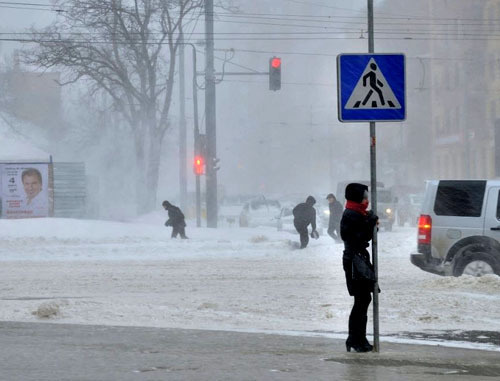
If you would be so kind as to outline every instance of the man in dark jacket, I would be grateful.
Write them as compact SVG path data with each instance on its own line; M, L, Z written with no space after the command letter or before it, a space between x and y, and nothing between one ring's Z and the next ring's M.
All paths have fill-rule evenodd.
M368 187L362 184L352 183L347 185L345 192L346 204L346 208L343 214L340 227L342 240L344 241L345 248L343 256L343 267L345 272L347 287L349 294L354 297L354 304L349 319L349 335L346 343L346 347L349 352L351 348L358 352L363 352L372 351L373 347L366 338L367 312L371 299L374 283L363 279L353 279L353 260L355 256L359 256L371 268L369 252L367 250L370 241L373 237L373 232L379 218L371 212L367 212L368 203Z
M181 210L167 201L163 201L162 205L168 212L168 219L165 223L165 226L172 226L172 232L171 237L175 239L179 233L182 239L186 239L188 238L185 233L185 226L186 228L185 218Z
M316 211L313 206L316 201L313 196L308 196L305 203L301 203L296 206L293 210L294 220L294 225L296 229L300 236L301 249L306 248L309 240L308 233L308 225L311 224L312 229L311 233L311 237L316 238L319 236L316 230Z
M328 233L336 242L340 242L340 222L342 217L343 209L342 205L331 192L327 197L329 205L329 213L330 211L329 218Z

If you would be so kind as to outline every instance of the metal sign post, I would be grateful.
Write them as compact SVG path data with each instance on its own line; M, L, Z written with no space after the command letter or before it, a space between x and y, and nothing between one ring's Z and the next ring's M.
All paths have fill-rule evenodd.
M380 352L379 335L379 309L378 286L378 257L377 226L375 226L373 234L372 245L372 257L375 274L377 280L374 286L373 299L373 314L374 336L373 347L374 352ZM375 122L370 122L370 158L371 180L371 197L372 209L375 214L377 214L377 186L376 163L376 126ZM374 53L374 30L373 7L373 0L368 0L367 8L368 10L368 49L369 53Z
M374 53L374 41L373 0L368 0L368 53L355 53L341 54L337 56L338 90L338 121L350 123L369 122L370 128L370 163L371 209L377 215L377 208L376 135L376 122L389 122L402 121L406 119L406 89L405 56L399 53ZM374 351L379 353L379 310L378 281L374 286L373 301ZM378 251L377 228L376 226L373 233L372 248L372 256L375 273L378 280Z

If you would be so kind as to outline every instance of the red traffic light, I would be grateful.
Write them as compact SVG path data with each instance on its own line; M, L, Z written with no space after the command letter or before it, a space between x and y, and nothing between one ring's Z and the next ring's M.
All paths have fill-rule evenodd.
M201 156L195 156L194 159L194 173L197 175L204 175L205 171L205 162L203 157Z
M271 60L271 67L275 68L279 68L281 65L281 59L276 57L273 57Z
M281 88L281 58L273 56L269 60L269 89L275 91L280 90Z

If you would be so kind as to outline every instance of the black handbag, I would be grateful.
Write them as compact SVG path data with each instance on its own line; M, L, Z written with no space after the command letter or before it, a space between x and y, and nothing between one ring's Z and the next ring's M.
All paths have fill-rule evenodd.
M375 272L373 266L369 261L359 254L355 254L352 261L352 280L364 281L373 284L376 282Z

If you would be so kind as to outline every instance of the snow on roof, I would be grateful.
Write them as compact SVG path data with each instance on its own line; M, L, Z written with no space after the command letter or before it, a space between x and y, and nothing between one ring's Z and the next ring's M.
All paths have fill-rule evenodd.
M38 146L42 140L40 137L33 134L38 128L30 123L16 118L4 112L0 112L0 161L12 161L16 162L33 161L48 161L50 158L50 154L46 152ZM39 144L34 143L35 141Z

